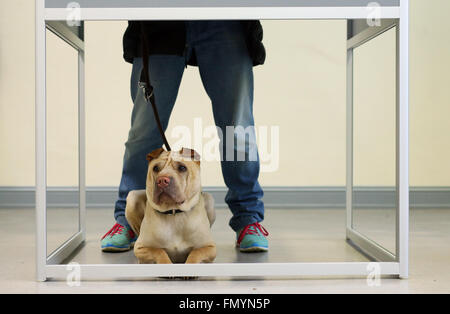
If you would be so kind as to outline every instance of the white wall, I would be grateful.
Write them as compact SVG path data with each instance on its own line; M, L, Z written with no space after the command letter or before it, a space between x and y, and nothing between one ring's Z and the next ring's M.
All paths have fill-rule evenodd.
M33 185L34 181L34 60L34 2L26 0L0 1L0 144L0 186Z
M344 21L263 21L267 59L266 65L255 68L255 117L257 126L280 126L280 166L277 172L261 174L261 184L269 186L339 186L345 185L345 46L346 25ZM450 69L450 42L445 40L450 29L450 23L444 14L450 9L450 3L445 0L426 1L412 0L411 8L411 184L415 186L450 186L450 123L446 120L450 113L450 98L448 86ZM129 95L129 79L131 66L122 60L121 38L126 25L122 22L87 22L86 27L86 53L87 157L87 184L91 186L117 186L120 179L123 152L129 126L132 104ZM0 172L0 186L34 186L34 2L27 0L14 0L0 3ZM395 96L392 67L394 60L392 33L387 33L369 45L356 50L355 75L358 79L355 94L358 132L355 167L358 183L365 185L387 185L392 183L393 166L392 151L393 118L392 111ZM76 122L73 118L76 107L76 55L50 34L48 40L48 56L49 150L49 185L72 185L76 183ZM189 67L185 72L176 106L168 129L169 139L173 128L179 125L193 126L194 118L201 117L204 126L213 124L210 103L200 81L197 68ZM223 185L219 164L215 162L203 162L203 185Z

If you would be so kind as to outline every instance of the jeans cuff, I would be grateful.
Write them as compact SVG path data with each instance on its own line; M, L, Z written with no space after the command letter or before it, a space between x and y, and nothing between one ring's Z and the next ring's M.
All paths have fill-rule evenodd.
M242 229L248 225L258 222L258 223L262 221L262 219L258 219L255 217L251 215L247 215L236 218L233 218L231 219L229 224L232 229L236 232L237 232Z
M117 223L119 223L119 224L128 228L130 228L130 226L127 221L125 215L119 215L115 217Z

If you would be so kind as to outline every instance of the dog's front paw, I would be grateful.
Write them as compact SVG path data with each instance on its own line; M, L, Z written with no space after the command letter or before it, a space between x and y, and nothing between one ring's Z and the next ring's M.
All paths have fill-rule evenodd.
M201 259L195 256L189 256L185 263L186 264L198 264L202 262Z
M213 262L216 256L216 249L215 245L211 245L192 250L187 259L185 263L189 264L210 263Z
M136 246L134 251L137 258L139 264L172 264L172 262L167 253L163 249L159 248L137 247Z

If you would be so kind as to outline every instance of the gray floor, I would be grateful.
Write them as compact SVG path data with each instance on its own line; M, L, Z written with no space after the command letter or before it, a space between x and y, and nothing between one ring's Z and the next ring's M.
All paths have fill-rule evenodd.
M70 287L64 282L54 282L38 283L34 281L34 240L34 211L29 209L0 210L0 293L87 293L91 292L134 293L330 293L450 293L450 210L411 210L411 278L407 280L383 278L379 287L369 287L365 278L342 279L318 278L314 280L310 278L281 279L277 278L256 278L227 280L210 278L206 280L190 281L168 281L160 279L145 281L99 281L82 282L81 287ZM218 218L213 230L218 247L217 262L325 262L364 261L368 260L345 242L345 218L344 211L335 209L295 210L279 210L273 209L267 211L264 225L270 232L270 249L269 253L249 254L241 254L233 247L234 235L227 225L230 215L227 210L218 210ZM101 253L99 249L99 238L112 226L111 209L93 209L88 211L88 235L86 243L71 260L83 263L137 263L131 252L118 254ZM386 247L394 246L392 224L394 218L392 211L378 210L359 211L357 217L359 225ZM55 248L62 241L76 228L76 215L74 210L60 209L49 212L49 247Z

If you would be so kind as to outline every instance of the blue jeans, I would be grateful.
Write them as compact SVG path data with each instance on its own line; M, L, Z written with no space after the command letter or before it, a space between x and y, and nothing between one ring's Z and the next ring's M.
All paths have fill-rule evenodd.
M149 66L151 82L154 88L155 99L163 127L167 128L169 120L176 98L187 60L195 53L203 85L211 100L215 123L223 132L223 137L219 146L223 158L221 162L223 176L228 190L225 200L233 215L230 221L231 228L236 231L254 222L261 222L264 217L263 192L258 182L260 164L254 139L253 98L253 65L247 49L243 30L239 21L191 21L187 23L187 47L185 56L167 55L150 55ZM142 58L134 58L131 78L131 94L134 105L131 121L131 125L124 155L123 170L119 190L119 196L115 206L115 218L118 223L128 226L125 217L126 198L130 190L145 189L148 164L146 157L148 153L163 145L155 120L151 106L144 99L142 90L138 86L142 65ZM226 145L227 141L226 126L242 126L248 132L245 138L245 153L236 141L231 145ZM240 157L228 162L226 156L235 156L239 153L246 155L245 162ZM256 158L247 158L250 150L256 153Z

